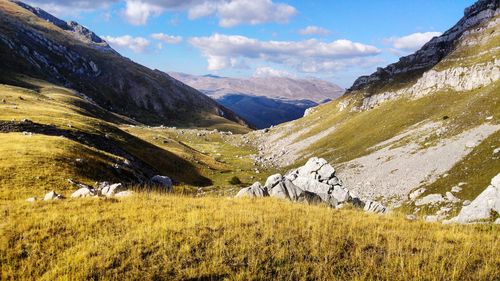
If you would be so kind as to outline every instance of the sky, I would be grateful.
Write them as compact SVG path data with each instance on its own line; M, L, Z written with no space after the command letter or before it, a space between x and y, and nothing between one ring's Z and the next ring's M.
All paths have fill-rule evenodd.
M302 78L313 77L328 80L346 88L350 87L357 77L370 74L378 68L397 61L399 57L413 53L433 37L439 35L454 25L463 15L463 10L473 4L473 0L304 0L104 0L29 0L29 4L39 7L65 20L74 20L92 30L123 55L145 66L167 72L172 71L200 75L211 74L230 77L279 76Z

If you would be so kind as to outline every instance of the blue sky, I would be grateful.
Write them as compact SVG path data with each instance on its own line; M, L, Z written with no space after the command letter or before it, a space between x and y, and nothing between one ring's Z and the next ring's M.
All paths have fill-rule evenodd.
M358 76L371 73L378 67L397 61L398 57L411 53L431 38L447 30L462 17L464 8L473 4L474 0L420 0L416 1L390 0L321 0L315 1L257 0L37 0L28 2L44 9L66 20L76 20L104 38L123 55L141 64L164 71L175 71L201 75L209 73L225 76L241 77L270 75L300 77L316 77L328 80L348 88Z

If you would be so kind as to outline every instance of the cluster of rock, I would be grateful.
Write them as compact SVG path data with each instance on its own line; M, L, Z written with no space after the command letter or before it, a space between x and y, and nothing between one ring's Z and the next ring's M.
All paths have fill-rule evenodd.
M105 197L127 197L132 195L133 191L130 190L121 183L116 183L102 182L96 183L96 187L91 187L81 183L78 183L70 179L68 182L74 185L79 188L71 194L70 198ZM148 185L161 188L164 191L168 193L172 192L173 188L173 183L171 179L166 176L157 175L152 177ZM44 196L43 200L47 201L64 199L65 197L60 194L56 193L55 191L51 191ZM37 197L32 197L27 199L28 202L33 202L37 201Z
M500 213L500 172L491 180L491 184L479 195L469 204L463 207L457 216L445 222L446 223L470 223L477 222L488 221L492 220L492 215L496 215L498 217ZM495 223L500 224L500 218L497 218L496 217Z
M378 213L385 213L389 210L380 203L374 201L361 199L351 192L345 187L340 179L336 177L335 170L325 159L314 157L309 159L305 165L299 168L290 171L284 176L277 174L268 177L264 186L257 182L249 187L244 188L239 191L236 197L267 197L267 196L299 202L306 202L310 204L324 203L333 208L339 208L348 203L352 204L357 207L362 208L366 211Z

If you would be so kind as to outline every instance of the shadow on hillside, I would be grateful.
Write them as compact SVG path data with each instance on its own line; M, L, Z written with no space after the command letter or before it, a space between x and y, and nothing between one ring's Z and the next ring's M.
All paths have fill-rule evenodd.
M136 183L141 184L146 182L153 176L157 174L166 175L170 177L175 181L185 184L199 186L207 186L212 184L211 180L199 174L196 168L190 163L174 154L116 128L107 128L111 130L106 136L70 130L63 129L52 126L26 121L19 122L13 121L0 121L0 133L19 132L27 132L52 136L57 136L64 137L71 140L100 150L127 159L133 172L133 176L126 176ZM115 135L118 140L115 140Z

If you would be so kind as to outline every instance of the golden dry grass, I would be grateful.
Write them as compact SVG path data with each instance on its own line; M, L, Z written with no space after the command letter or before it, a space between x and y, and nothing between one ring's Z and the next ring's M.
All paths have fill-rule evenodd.
M311 206L270 199L253 200L249 199L201 198L137 194L132 197L119 200L86 199L30 203L22 201L8 201L0 206L3 219L0 225L0 261L3 280L222 280L405 280L498 280L500 276L500 225L444 225L419 222L409 222L396 215L383 216L366 214L355 210L335 210L322 206Z

